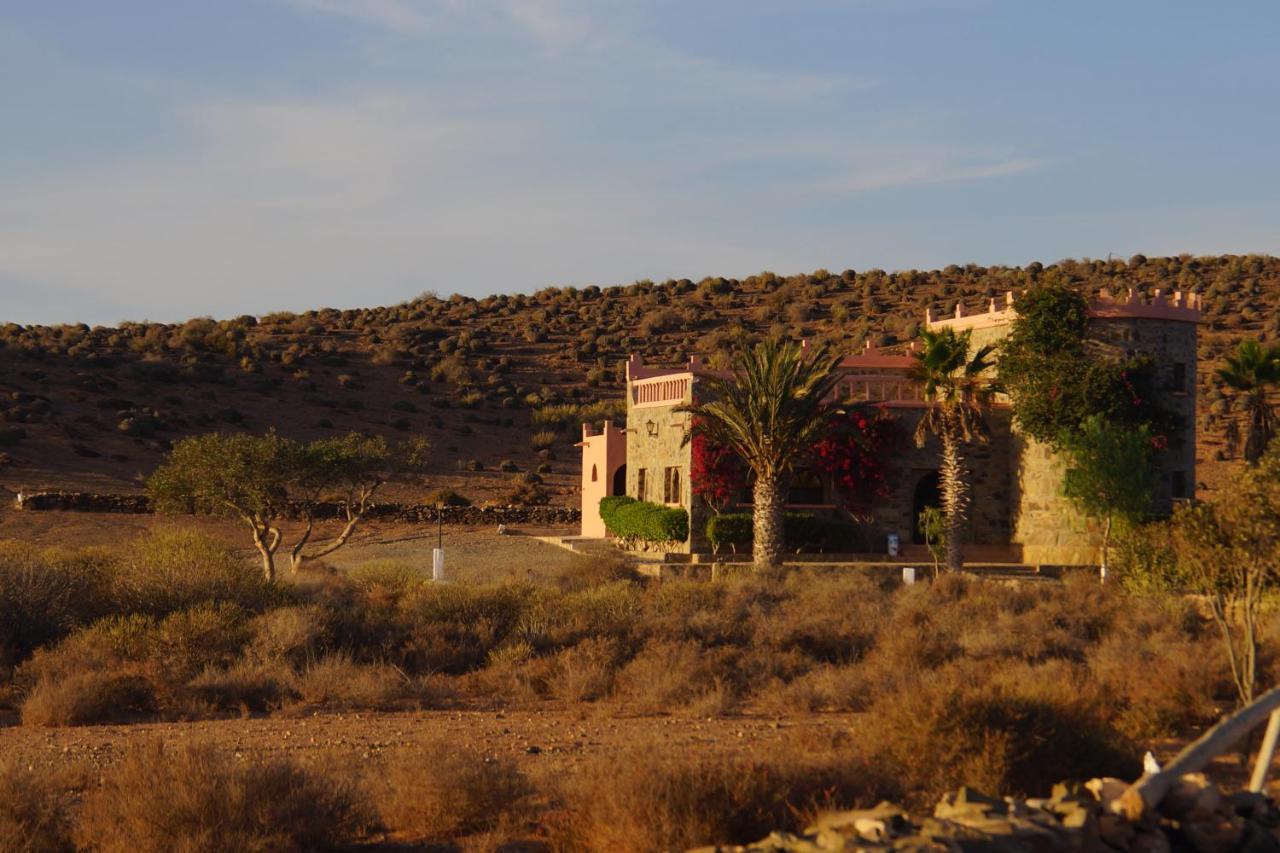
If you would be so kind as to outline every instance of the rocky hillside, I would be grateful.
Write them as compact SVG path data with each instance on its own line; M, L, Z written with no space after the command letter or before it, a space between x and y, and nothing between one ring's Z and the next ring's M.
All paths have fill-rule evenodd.
M572 502L579 421L617 415L622 391L620 363L633 351L656 363L674 363L697 351L716 363L736 344L775 333L836 341L842 346L889 345L915 337L926 306L946 313L960 301L976 310L990 298L1047 274L1062 274L1083 288L1186 289L1205 295L1208 321L1201 341L1201 455L1209 464L1217 456L1229 406L1210 374L1215 361L1242 336L1280 337L1280 259L1253 255L1066 261L1047 267L950 266L941 270L815 272L787 277L768 272L742 279L643 281L617 287L547 288L530 295L422 297L396 306L355 310L328 309L221 320L198 318L179 324L126 323L118 327L5 325L0 335L0 484L11 489L46 487L135 490L172 441L187 434L218 429L276 430L308 439L355 429L396 436L425 433L437 449L437 480L480 498L503 499L517 476L540 470L556 501Z

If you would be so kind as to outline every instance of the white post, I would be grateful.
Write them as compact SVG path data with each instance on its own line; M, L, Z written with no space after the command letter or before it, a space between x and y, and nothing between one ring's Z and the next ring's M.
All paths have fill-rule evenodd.
M1272 712L1256 762L1251 779L1249 790L1256 793L1262 793L1277 746L1277 742L1280 738L1280 710Z
M913 567L903 567L902 572L902 577L903 583L907 585L914 584L916 581L916 569Z
M432 577L433 581L445 581L445 565L444 561L445 553L442 547L433 548L432 557Z

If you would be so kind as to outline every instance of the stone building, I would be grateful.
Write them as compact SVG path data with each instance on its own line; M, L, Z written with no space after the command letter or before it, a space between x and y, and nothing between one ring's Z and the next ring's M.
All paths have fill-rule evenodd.
M711 511L692 495L692 447L684 441L690 416L678 410L698 398L699 380L709 372L696 357L677 369L653 368L634 355L626 365L627 426L622 430L607 424L600 433L584 424L582 534L594 537L604 534L598 511L599 497L618 494L686 509L690 518L690 539L674 549L686 553L708 552L704 529ZM965 555L971 560L1083 566L1096 561L1096 534L1060 493L1064 461L1014 428L1006 400L997 399L988 417L990 440L965 451L972 486ZM1116 356L1148 356L1156 363L1163 407L1175 415L1179 425L1161 455L1153 513L1168 514L1175 500L1193 497L1195 480L1195 380L1199 298L1189 293L1114 296L1104 290L1089 303L1088 343ZM908 440L889 465L889 496L875 502L866 517L858 519L865 553L884 553L889 534L897 534L907 557L922 557L916 521L923 508L939 503L938 468L940 449L933 438L920 449ZM892 353L869 346L841 360L840 399L876 404L894 417L909 438L926 406L918 386L906 375L914 360L914 343ZM1012 293L981 313L967 314L959 306L954 317L938 318L926 312L926 326L970 331L973 347L997 342L1008 333L1017 314ZM843 506L829 483L808 471L798 471L787 506L798 511L840 514ZM736 509L749 510L746 493Z

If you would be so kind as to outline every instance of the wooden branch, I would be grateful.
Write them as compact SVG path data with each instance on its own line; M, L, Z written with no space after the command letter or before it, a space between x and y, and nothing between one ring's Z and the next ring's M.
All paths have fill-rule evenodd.
M1232 716L1224 719L1187 747L1169 764L1159 772L1143 778L1131 785L1121 797L1110 805L1112 810L1133 822L1141 820L1144 814L1158 804L1182 776L1197 772L1240 740L1280 708L1280 686L1267 692Z

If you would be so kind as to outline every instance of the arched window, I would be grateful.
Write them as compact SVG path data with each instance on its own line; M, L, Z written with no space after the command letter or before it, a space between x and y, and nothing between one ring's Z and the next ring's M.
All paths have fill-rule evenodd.
M591 471L591 481L596 482L598 478L597 466L593 464Z

